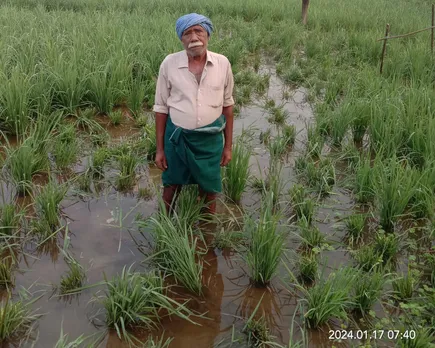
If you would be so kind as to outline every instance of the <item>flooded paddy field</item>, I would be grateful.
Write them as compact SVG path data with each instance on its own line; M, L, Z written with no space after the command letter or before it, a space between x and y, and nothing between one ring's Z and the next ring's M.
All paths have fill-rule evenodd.
M238 1L167 2L164 9L139 0L105 1L103 6L95 0L21 1L2 4L0 39L0 123L1 135L0 266L0 346L9 347L214 347L434 347L435 307L435 125L432 59L422 38L389 45L383 76L378 74L379 45L374 40L382 34L384 16L398 32L417 30L426 7L403 1L391 10L388 1L349 2L347 6L329 0L313 5L308 27L299 24L299 1L255 1L249 9ZM155 165L155 119L151 110L159 65L166 54L181 49L174 33L169 33L177 17L193 10L210 15L217 27L209 48L229 57L235 76L235 113L232 163L222 170L224 191L219 197L217 216L207 222L199 211L196 187L186 188L179 197L175 217L169 218L160 212L161 172Z

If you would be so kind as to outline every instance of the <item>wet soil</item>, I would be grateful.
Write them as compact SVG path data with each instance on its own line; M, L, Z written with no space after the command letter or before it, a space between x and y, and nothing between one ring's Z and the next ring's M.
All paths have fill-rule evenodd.
M238 255L228 250L210 249L207 254L203 277L206 287L203 297L190 297L197 312L207 312L207 319L197 319L198 326L177 318L166 318L162 320L162 329L152 333L157 336L174 337L170 347L225 347L230 346L232 336L244 338L241 331L262 297L259 313L265 317L276 342L288 346L290 327L294 324L294 340L300 337L299 325L301 321L298 314L293 324L293 317L297 308L298 299L283 282L286 278L286 270L280 269L279 274L266 289L251 286L246 270L246 266ZM62 202L63 212L69 219L70 251L86 270L86 284L94 284L103 280L103 273L110 278L132 264L139 270L145 270L141 262L144 257L139 251L132 237L140 238L133 220L138 213L145 217L156 212L157 202L156 197L150 200L138 199L136 187L131 193L120 193L110 187L100 194L81 199L74 195ZM97 327L100 322L91 316L98 307L88 302L104 288L100 287L83 290L79 295L68 298L58 297L52 290L68 269L64 259L55 245L36 250L35 245L30 244L20 258L20 272L16 272L15 293L21 288L29 289L37 295L46 291L45 295L34 305L44 316L38 321L39 337L33 346L42 348L53 347L59 338L61 327L71 340L83 334L104 333L104 327ZM277 105L282 104L284 91L291 96L285 103L284 107L289 113L288 124L295 124L297 131L297 140L293 150L285 161L282 175L288 189L295 180L293 170L294 159L302 151L306 135L306 125L313 121L312 109L305 99L306 93L304 89L291 90L284 86L272 68L262 68L259 73L271 75L268 97L274 99ZM338 188L334 194L324 200L323 205L316 214L316 224L334 245L333 250L322 252L327 273L343 264L352 261L341 242L345 233L336 228L337 222L352 211L353 203L347 192ZM259 139L260 132L272 127L267 120L267 112L261 107L263 100L254 100L254 105L242 109L240 117L234 121L234 134L238 135L249 126L257 128L253 132L254 153L251 158L251 173L259 177L269 163L269 153ZM332 342L328 338L328 330L308 330L310 347L349 347L347 343ZM123 137L135 134L135 127L127 121L122 127L106 127L115 141L122 141ZM260 196L249 188L243 196L241 205L249 211L258 207ZM160 170L150 165L141 182L160 185ZM100 347L123 347L128 345L119 341L114 332L108 332ZM299 242L289 234L287 246L289 252L296 250ZM231 347L246 347L246 339L239 342L233 342ZM225 212L224 205L219 205L220 212ZM63 237L59 236L59 245L63 244ZM138 337L146 337L147 333L141 333Z

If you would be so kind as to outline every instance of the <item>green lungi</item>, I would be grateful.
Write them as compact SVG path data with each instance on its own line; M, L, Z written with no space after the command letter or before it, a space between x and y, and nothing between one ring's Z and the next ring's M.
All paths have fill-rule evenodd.
M169 115L168 115L165 132L164 141L164 151L166 158L168 167L162 174L162 181L164 186L178 184L183 185L194 184L198 184L203 191L217 193L222 191L222 184L220 166L221 158L223 150L223 130L226 124L225 116L221 115L217 120L210 124L196 129L189 130L174 125Z

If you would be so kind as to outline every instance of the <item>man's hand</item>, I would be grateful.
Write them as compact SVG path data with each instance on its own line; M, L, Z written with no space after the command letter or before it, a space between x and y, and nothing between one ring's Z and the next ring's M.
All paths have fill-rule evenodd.
M232 150L233 149L224 147L223 151L220 165L223 166L225 166L231 161L232 157Z
M157 166L160 170L165 171L167 168L167 164L166 157L164 153L164 151L157 151L156 155L155 162Z

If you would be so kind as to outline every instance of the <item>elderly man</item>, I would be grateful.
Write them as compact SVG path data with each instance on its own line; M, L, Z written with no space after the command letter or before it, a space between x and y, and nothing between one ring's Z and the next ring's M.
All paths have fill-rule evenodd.
M220 166L226 166L231 160L232 150L233 112L234 101L232 95L234 83L230 62L225 56L208 51L207 47L213 26L209 18L195 13L192 13L179 18L176 23L176 31L185 50L167 56L161 64L157 83L154 110L156 117L157 150L155 163L162 170L163 198L167 211L170 212L182 185L198 184L200 195L208 206L207 211L213 215L216 210L216 195L222 190Z

